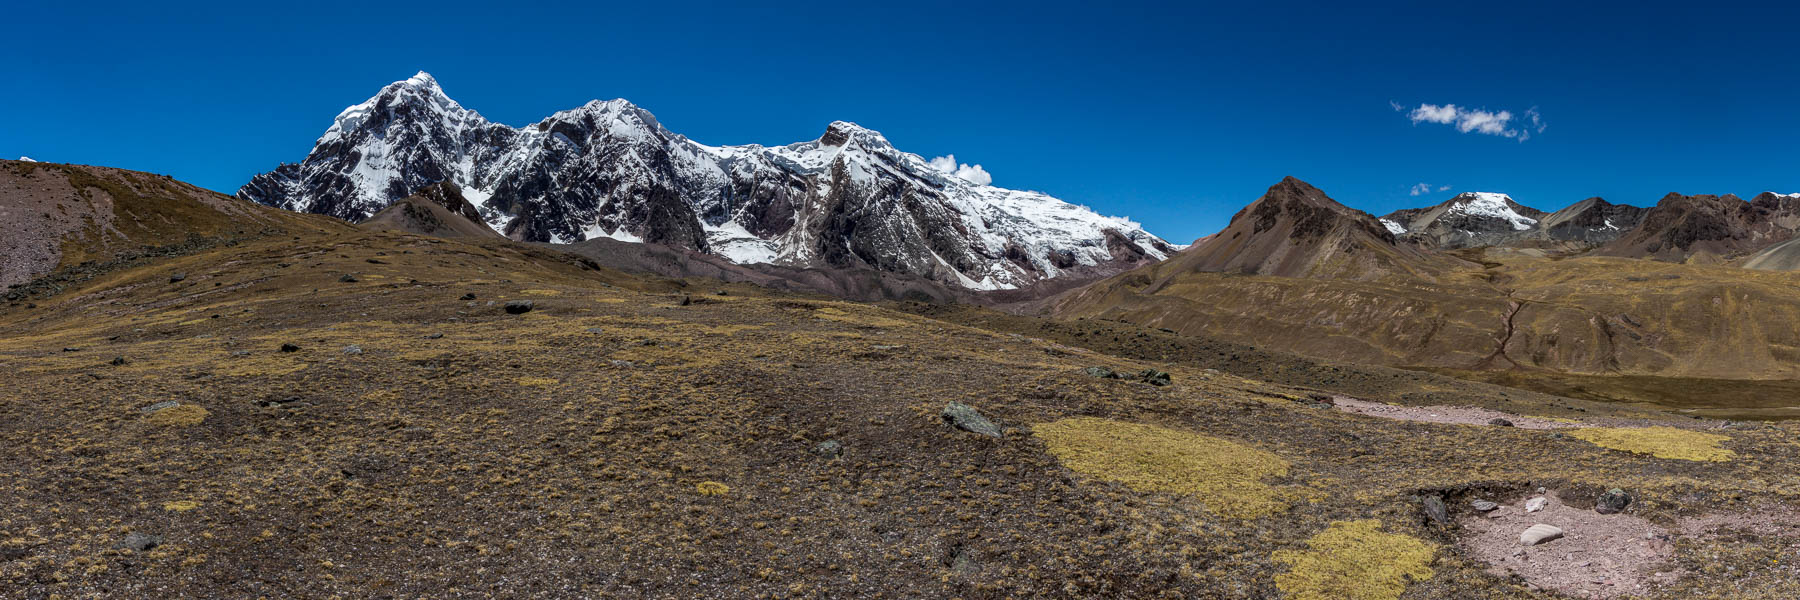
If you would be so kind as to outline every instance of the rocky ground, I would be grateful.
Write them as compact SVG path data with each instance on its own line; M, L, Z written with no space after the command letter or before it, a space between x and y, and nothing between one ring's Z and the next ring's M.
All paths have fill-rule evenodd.
M1760 517L1800 497L1796 427L1781 422L1731 425L1406 371L1335 365L1108 321L1047 321L964 308L859 304L732 286L628 276L558 252L500 241L455 241L343 227L213 247L91 274L58 293L0 307L0 586L5 598L195 597L1106 598L1550 598L1589 590L1491 563L1474 499L1516 504L1545 490L1560 510L1592 513L1599 496L1616 487L1632 499L1619 514L1663 530L1666 554L1616 575L1620 598L1796 598L1800 588L1789 562L1800 528L1770 526ZM1583 426L1551 429L1386 418L1334 409L1338 397L1373 403L1474 407L1519 418L1580 420ZM1606 538L1577 518L1533 554Z

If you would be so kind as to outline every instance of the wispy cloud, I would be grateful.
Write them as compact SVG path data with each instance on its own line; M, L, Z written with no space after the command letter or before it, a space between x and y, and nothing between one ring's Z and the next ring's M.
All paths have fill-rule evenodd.
M1454 104L1439 105L1423 103L1412 109L1391 100L1389 105L1397 112L1404 112L1413 124L1428 123L1451 125L1461 132L1492 135L1524 141L1530 139L1534 133L1541 133L1547 128L1536 107L1529 108L1521 117L1508 110L1493 111L1460 107Z
M953 155L932 158L929 162L933 168L952 175L978 185L990 185L993 180L991 175L980 165L959 164Z
M1442 192L1451 190L1453 186L1447 185L1443 185L1439 187L1438 186L1437 191Z
M1419 196L1430 192L1432 187L1430 184L1421 182L1412 186L1409 192L1409 196Z

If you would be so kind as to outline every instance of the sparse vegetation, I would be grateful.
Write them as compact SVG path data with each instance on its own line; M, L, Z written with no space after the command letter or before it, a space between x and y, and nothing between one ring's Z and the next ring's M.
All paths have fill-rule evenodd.
M1393 600L1399 598L1410 582L1430 579L1434 573L1430 565L1437 549L1430 544L1408 536L1383 532L1381 521L1374 519L1332 522L1326 530L1306 541L1306 550L1281 550L1272 555L1273 561L1286 567L1286 571L1276 577L1277 587L1289 598L1296 600Z
M1094 418L1078 417L1037 425L1033 431L1065 466L1083 475L1124 484L1138 490L1192 495L1217 515L1244 518L1263 516L1284 508L1279 492L1265 481L1288 474L1289 463L1272 453L1223 439L1156 426Z
M1730 440L1729 436L1663 426L1640 428L1592 428L1578 429L1571 432L1573 436L1606 448L1670 459L1719 462L1731 460L1736 456L1731 450L1720 447L1721 443Z

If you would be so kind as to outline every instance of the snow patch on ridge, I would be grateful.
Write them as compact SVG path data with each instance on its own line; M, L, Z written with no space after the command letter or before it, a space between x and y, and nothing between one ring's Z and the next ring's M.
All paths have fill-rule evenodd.
M27 156L21 156L18 160L25 162L39 162Z
M1515 230L1522 231L1531 229L1538 221L1523 215L1511 208L1512 199L1505 194L1481 192L1470 192L1458 195L1458 199L1463 201L1452 206L1448 213L1498 218L1509 222Z
M1398 223L1387 219L1379 219L1379 222L1387 228L1393 235L1402 235L1407 233L1407 229Z

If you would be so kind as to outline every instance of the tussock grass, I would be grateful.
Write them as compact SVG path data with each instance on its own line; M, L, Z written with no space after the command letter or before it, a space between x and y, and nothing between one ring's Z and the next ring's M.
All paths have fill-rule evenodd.
M188 426L200 424L210 413L201 406L190 404L183 404L159 410L149 415L146 420L151 424L166 426Z
M1719 446L1730 436L1687 430L1664 426L1641 428L1591 428L1574 430L1570 435L1606 448L1670 459L1715 462L1729 461L1735 458L1735 453Z
M1289 598L1296 600L1392 600L1400 597L1409 582L1430 579L1434 573L1430 566L1436 548L1428 543L1408 536L1381 532L1381 521L1374 519L1333 522L1322 532L1308 540L1306 550L1279 550L1270 557L1273 561L1287 566L1288 570L1276 577L1277 587Z
M1081 416L1035 426L1034 432L1066 467L1093 478L1121 483L1136 490L1192 495L1201 499L1209 511L1227 517L1250 518L1267 515L1285 508L1278 491L1263 480L1287 475L1290 463L1275 454L1224 439L1150 425Z

